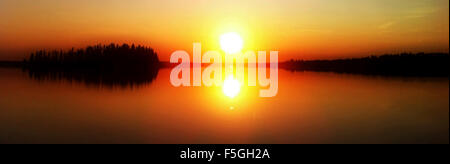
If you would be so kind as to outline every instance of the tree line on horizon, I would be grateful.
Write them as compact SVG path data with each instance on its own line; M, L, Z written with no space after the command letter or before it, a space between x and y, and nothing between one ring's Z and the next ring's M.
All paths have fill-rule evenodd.
M280 68L287 69L293 71L307 71L326 72L349 73L363 74L382 75L407 76L449 76L448 63L450 55L447 53L421 53L411 53L391 54L387 54L379 56L373 56L358 58L327 60L296 60L292 59L286 62L280 63Z
M23 64L26 69L35 71L57 71L72 72L81 70L87 73L92 72L96 72L100 74L110 73L111 75L119 72L125 76L125 74L144 74L150 70L156 70L165 65L165 62L160 63L158 56L152 48L139 45L138 46L125 44L120 45L112 43L108 45L101 45L89 46L83 49L71 49L67 51L48 51L42 50L32 53L29 58L25 59ZM400 54L387 54L379 56L373 56L358 58L327 60L292 60L279 63L280 68L295 71L310 71L327 72L350 73L364 74L387 75L414 76L448 76L449 74L447 67L450 55L447 53L402 53Z
M78 49L73 48L67 51L59 50L48 51L44 50L40 50L32 53L28 58L24 60L24 65L30 69L98 69L106 71L123 71L133 69L142 69L155 68L158 66L159 60L157 53L152 48L139 45L138 46L125 44L120 45L112 43L108 45L99 44L94 46L87 46L86 48Z

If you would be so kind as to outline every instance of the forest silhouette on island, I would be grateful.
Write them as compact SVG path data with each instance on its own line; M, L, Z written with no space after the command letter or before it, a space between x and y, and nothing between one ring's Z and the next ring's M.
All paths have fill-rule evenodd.
M65 80L83 82L89 85L93 85L111 87L117 86L124 87L130 87L137 86L152 82L156 77L158 73L159 61L158 56L152 48L139 45L138 46L125 44L119 45L112 43L108 45L101 45L89 46L83 49L73 49L66 51L60 50L48 51L42 50L32 53L23 63L23 68L29 72L29 76L38 80Z

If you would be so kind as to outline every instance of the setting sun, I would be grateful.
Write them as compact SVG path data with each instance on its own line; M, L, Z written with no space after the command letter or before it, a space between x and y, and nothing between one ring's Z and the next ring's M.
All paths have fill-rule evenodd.
M221 35L220 40L220 45L222 49L223 50L227 53L229 54L233 54L238 52L242 50L243 46L243 41L242 37L238 34L233 32L229 32L231 33L228 33Z

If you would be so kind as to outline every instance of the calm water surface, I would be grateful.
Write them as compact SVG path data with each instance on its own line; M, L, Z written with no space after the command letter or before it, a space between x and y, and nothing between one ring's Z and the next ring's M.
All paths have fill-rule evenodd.
M239 95L233 99L226 97L220 87L190 87L178 88L172 87L169 81L170 69L161 69L153 82L130 87L116 86L104 86L74 81L30 78L28 74L19 69L8 69L0 68L0 143L187 143L191 144L200 143L449 143L449 78L416 78L382 77L325 73L279 71L279 92L275 98L259 98L257 87L242 87Z

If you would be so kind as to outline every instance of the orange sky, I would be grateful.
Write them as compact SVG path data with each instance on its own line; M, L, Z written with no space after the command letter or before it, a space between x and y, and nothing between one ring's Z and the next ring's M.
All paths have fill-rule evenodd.
M228 32L236 32L241 34L245 41L244 50L278 50L280 61L291 59L317 59L364 56L392 52L449 52L449 0L287 0L160 0L156 1L146 0L31 0L0 0L0 60L20 59L33 50L44 48L51 49L78 47L100 43L131 43L144 44L155 48L163 61L168 59L174 50L185 50L192 51L192 42L201 42L205 50L219 50L219 35Z

